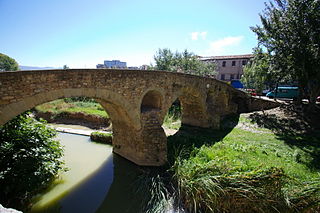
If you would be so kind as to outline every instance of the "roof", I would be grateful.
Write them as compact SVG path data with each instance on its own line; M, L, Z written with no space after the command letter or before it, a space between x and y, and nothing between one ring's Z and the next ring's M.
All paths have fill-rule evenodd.
M252 54L245 54L243 55L235 55L219 56L200 56L199 59L204 61L209 60L217 60L234 59L249 59L254 57L254 55Z

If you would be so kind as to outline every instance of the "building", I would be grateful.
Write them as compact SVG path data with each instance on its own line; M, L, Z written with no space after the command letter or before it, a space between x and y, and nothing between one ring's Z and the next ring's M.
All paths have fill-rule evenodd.
M98 64L97 63L96 68L100 69L98 68L106 68L104 64Z
M116 60L108 61L110 60L106 60L105 59L104 64L98 64L97 63L96 68L127 68L127 63L125 62L121 62L120 60Z
M108 68L127 68L127 64L126 62L122 62L119 60L114 60L110 61L106 60L104 62L105 67Z
M253 58L253 54L247 54L245 55L237 55L221 56L201 57L200 58L201 61L207 62L216 63L217 67L216 71L217 71L216 79L226 81L230 81L235 79L240 80L242 75L243 75L243 67L247 64L249 60Z

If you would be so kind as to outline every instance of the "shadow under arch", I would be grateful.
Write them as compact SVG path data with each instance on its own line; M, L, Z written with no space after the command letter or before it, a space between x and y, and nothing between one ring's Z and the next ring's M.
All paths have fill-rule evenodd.
M150 110L161 110L163 102L163 95L158 90L154 89L150 89L141 97L143 97L141 101L140 107L140 111L142 112Z

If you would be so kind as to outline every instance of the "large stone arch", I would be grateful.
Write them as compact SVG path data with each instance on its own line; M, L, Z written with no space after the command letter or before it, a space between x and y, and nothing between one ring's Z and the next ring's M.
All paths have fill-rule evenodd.
M35 95L26 97L22 100L18 102L9 104L2 108L1 109L1 121L3 124L18 115L38 105L58 99L78 96L82 96L96 99L108 113L112 122L113 128L113 142L114 152L140 165L152 165L152 163L147 162L145 155L151 155L147 152L144 153L145 149L143 142L141 144L142 132L139 112L137 114L137 108L133 106L120 95L109 90L103 89L88 88L84 89L70 88L72 89L62 89L43 92Z
M85 88L87 89L68 88L66 89L62 89L47 91L42 92L35 95L26 97L20 101L9 104L1 108L0 114L1 124L3 124L10 120L16 116L34 107L44 103L63 98L84 96L85 97L94 98L99 100L103 100L113 104L123 111L121 118L125 120L125 122L131 122L135 127L140 128L139 114L133 112L127 113L134 108L124 98L117 94L111 91L105 89ZM119 116L112 115L112 113L115 112L107 108L106 109L114 118Z

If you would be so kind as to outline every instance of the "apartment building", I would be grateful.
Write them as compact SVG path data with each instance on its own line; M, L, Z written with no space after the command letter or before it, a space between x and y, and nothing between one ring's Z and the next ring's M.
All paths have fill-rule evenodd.
M105 59L104 64L97 64L96 67L99 68L127 68L127 63L125 62L121 62L120 60L116 60L108 61L110 60L106 60Z
M239 55L219 56L203 57L199 57L200 60L206 62L215 63L217 66L216 72L217 71L216 79L226 81L230 81L235 79L240 80L242 75L243 75L243 67L247 64L249 60L253 58L253 54L247 54L245 55Z

